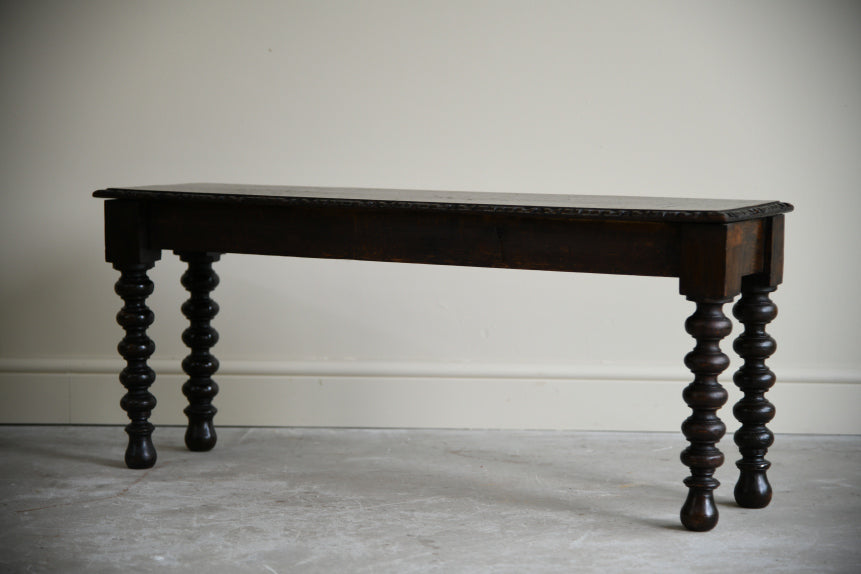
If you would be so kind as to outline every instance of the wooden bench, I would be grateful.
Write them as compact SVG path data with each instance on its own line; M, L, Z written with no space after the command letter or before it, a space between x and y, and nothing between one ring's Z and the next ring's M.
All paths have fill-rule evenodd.
M212 379L219 363L209 351L219 337L210 324L219 307L209 296L219 281L211 266L222 253L236 253L521 269L679 277L679 291L697 306L684 327L697 343L684 359L694 378L682 394L692 413L681 426L689 445L680 455L691 474L683 481L689 490L680 521L690 530L711 530L719 519L712 492L720 484L712 475L725 458L716 445L726 430L716 413L729 396L716 378L730 364L718 343L731 332L731 321L723 314L723 305L742 294L732 311L745 328L732 346L745 361L733 378L745 395L732 409L741 426L734 436L741 453L735 498L742 507L761 508L768 504L773 494L765 473L771 465L764 457L774 437L766 425L774 416L774 406L763 396L776 379L764 362L777 347L764 328L778 313L768 296L782 280L784 215L794 208L783 202L566 195L469 193L429 191L186 184L180 185L104 189L93 194L105 201L106 258L121 274L114 290L125 302L116 319L126 332L117 350L127 362L119 377L127 392L120 403L130 419L125 463L132 468L149 468L157 461L149 418L157 399L148 391L156 376L146 362L156 348L146 332L154 317L144 300L154 291L147 273L165 249L173 250L189 265L181 280L191 296L181 309L190 322L182 337L190 352L181 365L189 377L182 390L188 399L185 442L190 450L207 451L216 444L213 400L219 388Z

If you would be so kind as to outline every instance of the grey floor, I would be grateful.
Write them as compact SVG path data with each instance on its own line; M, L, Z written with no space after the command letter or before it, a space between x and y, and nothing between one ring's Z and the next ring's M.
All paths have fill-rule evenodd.
M195 454L183 449L181 428L159 428L155 434L160 460L148 471L129 471L121 463L125 434L116 427L0 427L0 572L238 572L391 573L686 572L861 572L861 437L780 436L770 454L775 501L765 510L741 510L732 501L735 451L730 439L721 443L729 461L718 471L720 524L710 533L690 533L680 528L676 515L686 492L680 481L687 475L677 456L685 443L680 434L550 432L221 428L215 451Z

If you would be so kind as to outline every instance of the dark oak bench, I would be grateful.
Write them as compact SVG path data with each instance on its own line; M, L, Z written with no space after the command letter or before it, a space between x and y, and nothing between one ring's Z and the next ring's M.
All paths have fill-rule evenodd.
M154 291L147 274L164 249L173 250L189 265L181 280L191 296L181 309L190 322L182 337L190 352L181 365L189 377L182 390L188 399L186 443L191 450L206 451L216 445L213 399L219 389L211 377L219 366L210 350L219 337L210 324L219 308L209 295L219 282L211 264L223 253L239 253L521 269L678 277L680 293L697 305L684 327L697 343L684 361L695 377L682 394L692 413L681 426L689 445L680 456L691 472L684 482L689 490L680 519L689 530L711 530L719 519L712 492L720 484L712 475L725 458L716 445L726 430L716 413L729 397L716 378L730 364L718 343L731 332L731 321L723 314L723 305L742 294L732 311L745 328L732 347L745 360L733 379L744 395L732 411L741 424L734 437L741 453L735 499L742 507L761 508L768 504L773 494L765 473L771 465L764 457L774 437L766 425L774 416L774 406L763 396L776 379L764 362L777 347L764 328L778 313L768 295L782 282L784 214L794 208L783 202L567 195L469 193L425 191L187 184L99 190L94 197L110 199L105 204L106 259L121 273L115 289L125 303L116 319L126 332L118 348L127 365L119 376L127 391L120 404L130 417L125 463L132 468L149 468L157 461L149 418L157 399L148 391L156 376L146 362L156 348L146 332L154 317L144 300Z

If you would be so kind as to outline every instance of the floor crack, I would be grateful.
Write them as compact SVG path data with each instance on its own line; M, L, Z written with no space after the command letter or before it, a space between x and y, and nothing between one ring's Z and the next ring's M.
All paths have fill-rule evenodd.
M71 506L88 503L97 502L119 498L126 495L130 489L144 480L150 473L154 469L150 468L134 481L117 493L111 495L84 500L65 502L33 508L16 510L15 513L26 513L49 509ZM165 466L166 462L160 466Z

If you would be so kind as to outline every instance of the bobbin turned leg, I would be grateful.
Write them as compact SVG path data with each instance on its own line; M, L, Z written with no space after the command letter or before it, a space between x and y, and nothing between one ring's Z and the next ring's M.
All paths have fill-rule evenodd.
M733 437L743 457L735 465L741 470L734 492L735 500L740 506L748 508L762 508L768 505L772 497L772 489L765 472L770 468L770 462L764 458L774 439L773 434L765 425L775 416L775 408L763 395L775 383L775 375L765 364L765 360L775 352L776 346L775 340L766 333L765 328L777 315L777 307L768 297L776 287L756 284L751 278L742 285L742 298L733 306L733 314L744 326L744 331L734 342L734 350L745 360L734 376L734 382L745 394L733 408L734 415L742 424Z
M715 412L727 401L727 393L717 380L718 375L729 366L729 358L721 352L719 342L731 332L731 321L722 313L722 306L730 299L695 299L696 311L685 322L686 331L696 339L695 349L685 356L685 364L695 375L693 382L684 389L683 398L693 412L683 423L682 430L690 445L681 454L681 461L690 468L692 474L683 481L689 489L687 498L680 512L681 522L687 529L695 531L708 531L718 523L718 512L714 502L713 491L720 484L713 476L715 470L724 462L724 457L716 445L725 433L725 426Z
M131 421L125 428L129 440L125 455L125 463L130 468L140 469L152 467L156 461L156 451L150 438L155 427L148 420L157 400L148 390L155 379L155 373L147 364L147 360L155 350L155 343L146 335L146 329L154 322L154 313L145 305L145 299L154 291L154 286L145 272L154 266L151 262L132 264L114 264L115 268L122 273L115 285L115 291L126 303L117 315L117 321L124 329L126 334L118 346L119 354L128 362L118 378L127 390L120 403Z
M219 278L212 268L212 263L221 257L215 253L178 253L180 259L188 264L188 268L182 276L181 283L190 292L190 297L182 306L182 311L191 324L182 334L182 340L191 349L190 353L182 362L182 368L189 377L181 389L190 403L184 410L189 420L185 436L186 447L193 451L208 451L215 446L217 439L213 418L218 410L211 404L218 391L218 385L211 377L218 370L219 362L209 351L218 341L218 332L209 324L219 311L219 305L208 296L219 283Z

